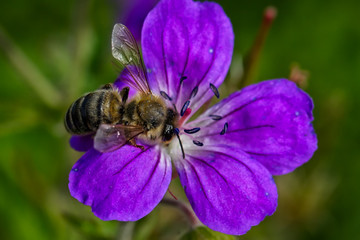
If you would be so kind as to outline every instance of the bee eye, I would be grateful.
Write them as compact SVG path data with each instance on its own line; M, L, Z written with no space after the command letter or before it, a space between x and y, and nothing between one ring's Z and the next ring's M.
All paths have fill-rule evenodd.
M167 141L171 140L172 136L173 138L174 132L174 126L172 125L166 124L164 128L163 135L163 141Z

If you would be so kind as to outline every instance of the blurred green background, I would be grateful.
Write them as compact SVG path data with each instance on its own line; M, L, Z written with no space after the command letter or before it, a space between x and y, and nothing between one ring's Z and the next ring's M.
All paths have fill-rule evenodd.
M67 188L69 171L81 154L72 150L68 144L69 137L62 124L64 114L71 102L85 92L93 90L102 84L114 81L117 74L111 62L110 38L113 25L123 8L119 9L121 2L111 1L76 1L14 0L0 2L0 207L0 239L177 239L189 229L186 218L174 208L160 205L148 216L135 223L104 222L93 216L90 209L71 197ZM305 90L312 96L315 103L314 124L319 139L319 148L310 162L288 175L276 177L279 195L278 209L273 216L268 217L258 226L252 228L242 239L352 239L359 237L360 207L358 203L360 196L360 125L360 31L359 18L360 2L356 0L334 1L279 1L272 0L240 1L218 1L232 21L235 34L235 48L231 73L220 90L227 93L237 79L243 56L249 51L257 34L265 7L271 5L278 9L278 15L268 36L257 70L256 81L289 76L291 64L297 63L310 73ZM177 179L171 185L172 191L182 199L183 193ZM219 235L217 240L226 237Z

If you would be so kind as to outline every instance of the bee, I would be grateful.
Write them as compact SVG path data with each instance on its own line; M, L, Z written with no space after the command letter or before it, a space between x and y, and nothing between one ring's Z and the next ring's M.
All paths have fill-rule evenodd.
M137 95L128 101L129 87L125 87L119 91L111 84L106 84L101 88L93 92L87 93L72 103L67 112L64 121L65 127L70 134L79 135L95 134L94 141L94 148L101 152L106 152L113 151L128 143L139 148L144 149L144 147L136 144L135 138L137 137L145 141L157 141L167 144L176 134L180 140L177 129L179 118L178 114L175 109L166 105L164 99L152 93L148 83L148 78L140 52L136 42L133 36L126 26L117 23L114 27L112 35L112 54L117 64L121 65L128 75L127 83L138 90Z
M93 92L84 95L71 104L66 114L64 124L68 132L75 135L86 135L97 131L101 123L112 124L118 124L122 118L124 110L124 103L126 99L130 88L124 88L120 93L116 90L115 90L111 84L106 84L101 88Z

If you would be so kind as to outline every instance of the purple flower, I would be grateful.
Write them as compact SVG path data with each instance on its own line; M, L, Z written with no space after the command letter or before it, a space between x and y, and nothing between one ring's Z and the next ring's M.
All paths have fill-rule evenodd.
M134 36L136 40L140 41L141 39L141 31L145 18L151 9L155 6L158 1L159 0L130 0L132 1L124 0L120 0L121 6L121 17L119 17L119 22L120 22L127 26Z
M144 23L142 34L142 46L144 59L148 72L150 88L155 95L169 96L167 103L174 103L179 113L187 107L193 109L191 114L185 114L181 119L182 124L179 128L185 154L184 160L179 143L176 138L167 146L159 144L151 146L146 145L143 151L128 144L112 152L101 153L93 149L91 140L73 136L71 144L77 150L88 150L73 167L69 177L69 187L71 195L83 203L92 207L94 214L104 220L135 221L150 213L164 196L171 181L172 162L175 166L186 194L193 209L202 223L214 230L229 234L239 235L245 233L253 226L275 211L277 204L277 190L272 175L278 175L290 172L310 159L317 147L317 139L311 124L313 104L311 98L293 83L285 79L271 80L252 85L234 93L206 111L193 121L188 120L202 105L218 93L216 88L223 82L231 61L234 38L231 23L219 5L211 2L194 2L190 0L162 0L148 15ZM115 84L119 87L123 86L122 78L126 77L126 72Z

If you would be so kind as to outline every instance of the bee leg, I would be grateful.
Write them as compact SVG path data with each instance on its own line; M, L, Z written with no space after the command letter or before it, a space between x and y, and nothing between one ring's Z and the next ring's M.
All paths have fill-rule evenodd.
M113 88L112 84L111 83L107 83L109 84L106 84L99 88L100 89L108 90L112 90Z
M129 92L129 87L125 87L120 91L120 95L122 99L122 102L125 103L127 101Z
M140 148L143 152L145 150L144 146L138 145L136 144L136 140L134 139L130 139L132 140L129 140L130 145L134 146L135 147Z

